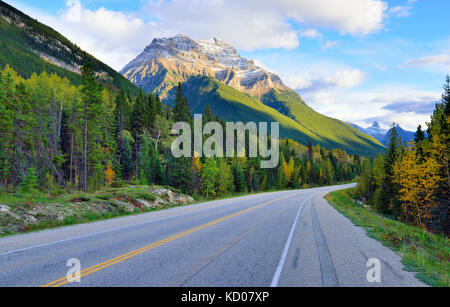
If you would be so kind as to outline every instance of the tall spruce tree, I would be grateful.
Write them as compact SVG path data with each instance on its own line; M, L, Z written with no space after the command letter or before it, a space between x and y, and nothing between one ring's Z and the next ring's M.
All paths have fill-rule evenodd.
M87 193L87 185L89 173L89 170L93 170L93 165L98 163L95 156L98 152L98 136L100 127L98 118L99 119L102 113L102 98L101 85L97 82L92 63L87 59L81 70L82 74L82 90L84 105L84 127L83 132L84 138L83 161L83 191Z
M393 178L394 174L394 166L401 157L403 148L401 139L399 138L395 123L394 125L392 123L389 138L389 142L384 155L384 177L382 183L382 201L381 206L379 209L381 213L394 215L396 217L400 216L401 212L401 203L398 199L397 195L398 195L399 188L398 184L394 182Z
M184 122L191 123L191 115L190 113L187 99L183 96L183 92L182 85L183 84L179 83L177 89L176 96L174 104L173 113L173 118L175 122Z

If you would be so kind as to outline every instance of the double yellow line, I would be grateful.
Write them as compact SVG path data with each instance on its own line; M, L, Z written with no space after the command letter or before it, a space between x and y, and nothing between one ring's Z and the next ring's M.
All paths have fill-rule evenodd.
M284 196L270 201L268 201L263 203L246 209L232 214L197 227L191 229L175 235L169 237L136 250L127 253L96 265L83 270L71 277L72 278L64 277L59 279L43 285L40 287L58 287L64 285L73 281L79 278L86 276L133 257L148 251L162 245L188 235L195 232L229 219L233 217L250 211L255 209L286 198L293 196L298 194Z

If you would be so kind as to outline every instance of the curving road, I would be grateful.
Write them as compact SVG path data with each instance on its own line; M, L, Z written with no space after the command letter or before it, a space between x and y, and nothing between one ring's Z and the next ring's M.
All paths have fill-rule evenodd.
M242 287L295 286L425 286L411 273L403 270L400 257L377 241L368 237L364 230L355 226L328 204L323 196L331 191L346 188L353 185L259 194L209 202L138 215L8 237L0 238L0 286L231 286ZM379 260L381 282L367 282L368 269L367 262L371 257ZM81 266L80 282L67 280L68 260L78 259Z

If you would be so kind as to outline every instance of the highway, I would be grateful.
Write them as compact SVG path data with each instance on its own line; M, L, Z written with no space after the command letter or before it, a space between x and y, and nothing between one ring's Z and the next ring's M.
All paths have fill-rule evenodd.
M363 287L396 286L426 286L410 272L404 271L400 256L368 236L363 229L355 226L328 204L324 197L329 192L354 185L339 186L290 191L264 193L202 203L136 215L0 238L0 286L76 286L80 287L101 286L123 287L128 286L246 287L351 286ZM366 264L372 258L380 260L380 282L369 282L367 274L371 267ZM72 279L66 277L68 271L79 261L81 272Z

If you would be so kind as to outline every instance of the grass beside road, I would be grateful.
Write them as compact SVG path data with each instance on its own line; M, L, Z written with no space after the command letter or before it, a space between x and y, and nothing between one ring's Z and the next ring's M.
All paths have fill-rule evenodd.
M154 201L158 197L149 191L150 186L132 186L134 187L112 188L105 188L95 193L85 193L64 194L57 196L50 196L43 194L0 193L0 205L5 205L9 207L10 213L0 212L0 237L21 233L77 224L98 221L107 219L183 206L182 204L174 204L169 202L163 197L167 203L161 207L149 208L142 206L139 200ZM164 188L175 192L179 192L171 187L152 186L152 188ZM31 217L35 221L29 221Z
M348 189L332 192L325 197L339 212L348 218L357 226L364 227L367 231L368 235L380 241L386 246L399 253L402 257L402 261L406 270L410 271L417 272L416 276L425 283L433 286L450 287L449 275L450 269L450 241L447 237L440 235L428 233L424 230L401 222L384 217L375 212L371 207L365 207L356 202L353 191L355 189Z

